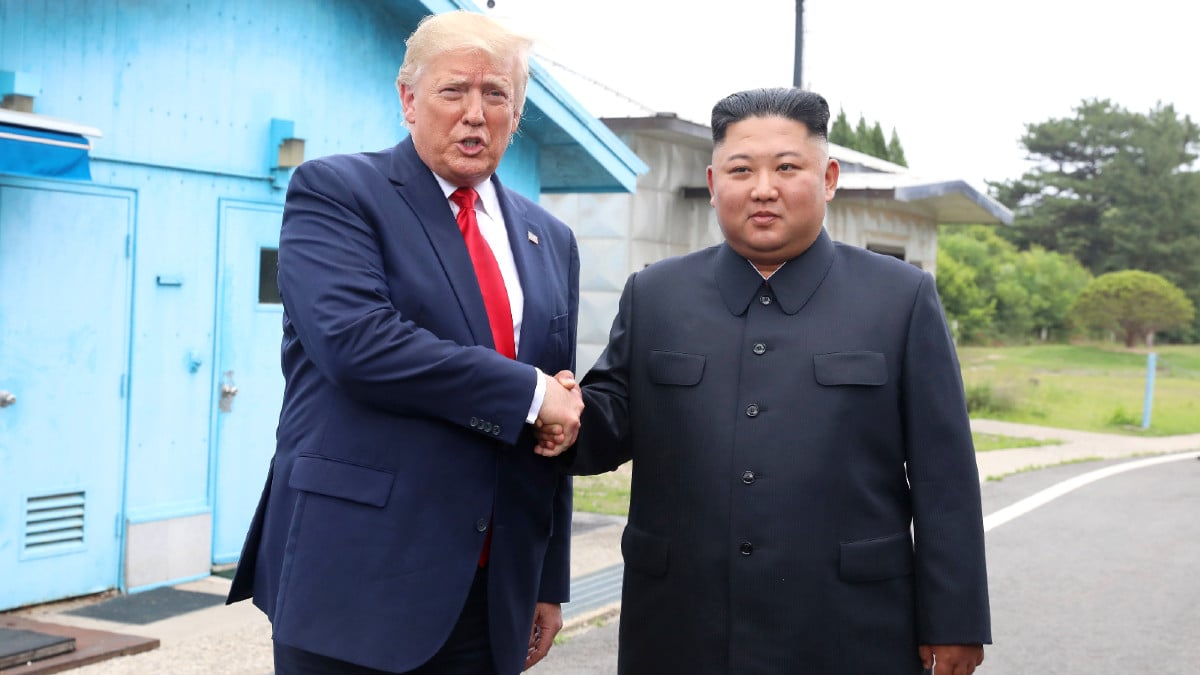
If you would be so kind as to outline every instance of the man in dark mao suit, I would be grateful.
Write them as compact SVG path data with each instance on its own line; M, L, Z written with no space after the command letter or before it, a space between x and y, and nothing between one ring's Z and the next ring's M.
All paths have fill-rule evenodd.
M918 673L936 663L936 675L966 675L981 663L990 628L978 476L956 356L931 276L904 262L832 241L822 227L826 202L833 198L840 169L826 146L828 107L823 97L792 88L739 92L720 101L712 112L714 151L707 181L726 243L652 265L629 277L606 350L581 383L586 405L577 443L564 457L576 474L602 473L633 459L632 492L622 547L625 563L619 662L620 673L884 675ZM566 444L546 425L539 451L551 456Z
M278 280L285 310L282 361L286 387L271 470L228 599L252 598L273 622L276 674L517 673L542 659L562 624L560 603L568 600L571 480L534 452L533 420L552 421L574 434L582 404L547 373L573 368L578 296L578 254L571 230L532 202L506 189L493 174L520 119L528 76L529 42L478 13L454 12L427 18L410 38L397 83L410 138L384 152L324 157L301 165L290 182L280 239Z

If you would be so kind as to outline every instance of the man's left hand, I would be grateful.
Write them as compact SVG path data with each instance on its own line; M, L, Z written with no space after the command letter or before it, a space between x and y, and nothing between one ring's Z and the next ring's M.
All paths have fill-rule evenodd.
M538 602L535 607L535 611L527 655L524 668L527 670L535 665L547 654L553 643L555 637L561 629L563 625L561 605L556 603L546 603Z
M984 649L982 645L920 645L918 650L924 668L928 669L935 668L932 675L971 675L984 659Z

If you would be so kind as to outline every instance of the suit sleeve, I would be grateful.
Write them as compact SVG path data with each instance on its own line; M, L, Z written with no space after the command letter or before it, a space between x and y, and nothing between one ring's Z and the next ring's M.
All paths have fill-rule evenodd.
M514 445L524 425L538 374L532 366L515 361L482 346L464 346L438 337L401 315L390 298L387 274L375 232L360 213L357 195L338 172L319 159L300 166L289 185L280 239L278 281L288 320L303 346L304 354L327 379L356 401L397 414L440 418L465 426L467 409L500 423L499 439Z
M631 339L635 281L636 273L628 278L620 299L618 311L611 328L608 344L597 361L581 382L585 403L579 436L573 448L563 455L563 467L573 475L591 475L611 471L632 458L629 410L630 406L629 372L632 355Z
M990 644L990 619L979 481L958 360L932 277L924 274L910 316L903 366L903 409L908 472L912 498L917 606L917 633L919 644Z
M553 508L554 529L544 558L538 598L538 602L563 603L570 601L570 546L573 506L573 491L572 480L569 475L559 475ZM571 354L567 368L574 373L576 366L576 361L579 288L579 271L580 265L577 243L572 233L570 239L570 257L568 282L569 294L568 336Z

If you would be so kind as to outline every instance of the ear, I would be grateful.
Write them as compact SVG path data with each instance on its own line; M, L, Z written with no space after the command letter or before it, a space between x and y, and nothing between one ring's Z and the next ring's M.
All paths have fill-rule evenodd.
M410 126L415 123L416 118L416 114L414 102L416 92L412 86L401 83L399 86L400 99L405 121Z
M710 164L706 170L706 177L707 183L710 193L710 206L715 207L716 205L716 195L713 182L713 168Z
M825 201L828 202L834 198L836 191L840 174L840 163L835 159L829 158L825 173Z

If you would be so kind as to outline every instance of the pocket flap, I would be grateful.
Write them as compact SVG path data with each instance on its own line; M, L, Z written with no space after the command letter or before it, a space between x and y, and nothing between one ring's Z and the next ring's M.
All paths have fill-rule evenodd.
M701 380L705 365L705 356L694 354L657 350L651 350L647 362L648 377L653 383L683 386L693 386Z
M886 356L880 352L862 351L815 354L813 360L815 380L820 384L828 386L843 385L862 385L877 386L885 384L888 379Z
M913 548L907 531L886 537L840 543L840 576L842 580L853 582L869 582L905 576L911 574L913 569Z
M645 574L656 577L661 577L665 575L668 567L669 555L669 540L649 534L631 525L627 525L622 534L621 546L623 558L627 566Z
M395 475L391 472L324 457L309 455L301 455L294 462L289 480L289 486L296 489L379 507L386 506Z

